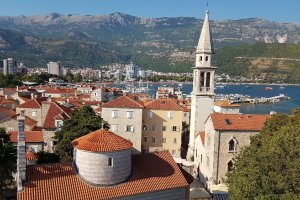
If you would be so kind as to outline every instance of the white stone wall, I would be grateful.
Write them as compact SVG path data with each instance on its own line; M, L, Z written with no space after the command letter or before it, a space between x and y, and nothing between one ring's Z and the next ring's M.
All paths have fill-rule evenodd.
M194 154L195 142L195 136L201 131L205 130L205 123L209 116L213 111L213 104L214 102L213 97L209 96L200 96L192 95L191 113L190 128L190 132L189 149L187 157L188 161Z
M104 108L106 107L102 108L102 116L104 120L108 122L111 126L110 132L111 131L120 136L126 139L131 141L133 144L133 153L140 153L141 151L142 129L142 117L143 110L141 109L119 108ZM126 126L127 126L129 125L133 126L133 132L127 132L126 130ZM133 112L132 113L132 118L130 119L127 118L127 111ZM115 118L112 117L112 111L117 111L117 117ZM117 130L112 130L114 124L117 128Z
M131 160L131 149L123 151L113 152L104 152L98 153L85 151L77 149L74 149L75 165L77 167L78 173L83 179L89 183L97 185L112 185L117 184L123 182L127 180L131 174L132 167ZM108 167L108 159L113 157L113 165Z

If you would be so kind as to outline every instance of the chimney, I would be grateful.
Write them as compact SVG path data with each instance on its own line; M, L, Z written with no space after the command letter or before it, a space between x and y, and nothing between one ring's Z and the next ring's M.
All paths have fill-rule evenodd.
M8 99L8 95L5 95L5 99Z
M35 97L34 93L31 93L31 99L34 99Z
M19 86L16 86L16 90L18 93L19 89Z
M51 96L50 94L47 98L47 102L50 102L48 103L52 102Z
M24 127L25 120L24 111L21 111L20 115L17 117L19 130L17 141L18 141L17 148L17 190L18 192L23 190L23 183L26 179L26 152L25 136L24 132L25 126Z

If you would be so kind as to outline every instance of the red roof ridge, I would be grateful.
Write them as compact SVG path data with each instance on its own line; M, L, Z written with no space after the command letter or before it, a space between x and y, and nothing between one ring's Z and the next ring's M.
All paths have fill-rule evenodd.
M76 139L72 141L73 146L78 149L83 150L95 152L107 152L120 151L124 150L129 149L133 146L132 142L129 141L120 136L117 135L112 132L105 129L100 129L98 130L90 133L86 135Z
M129 97L130 96L124 95L110 101L102 105L104 106L101 107L105 107L120 108L143 108L144 106L142 102Z

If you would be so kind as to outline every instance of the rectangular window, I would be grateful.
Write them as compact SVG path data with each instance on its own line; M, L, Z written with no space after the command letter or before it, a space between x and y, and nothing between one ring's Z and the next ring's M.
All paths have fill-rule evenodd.
M151 137L151 141L152 143L156 143L156 138L155 137Z
M108 166L111 167L113 166L113 158L109 157L111 158L108 158Z
M128 119L132 119L133 115L133 112L131 111L127 111L127 117Z
M172 154L173 156L176 155L176 150L172 150Z
M146 131L147 131L147 127L148 129L147 125L143 125L143 130Z
M118 130L118 125L111 125L111 128L110 128L112 132L116 133Z
M33 117L37 116L37 111L32 111L32 115Z
M162 126L162 131L166 131L166 126Z
M152 125L152 130L153 132L156 131L156 125Z
M166 138L162 138L162 143L166 143Z
M56 128L60 129L63 124L63 121L61 120L55 120L55 124Z
M178 126L172 126L172 131L175 132L179 132L180 131L180 127Z
M147 142L148 137L143 137L143 142Z
M173 138L173 143L176 144L177 143L177 139L175 138Z
M127 125L126 128L126 130L124 131L129 132L134 132L134 129L132 125Z
M112 118L117 118L118 111L114 110L113 112L112 110Z
M153 116L153 114L150 110L148 113L148 118L152 118Z
M168 117L169 119L173 119L173 112L169 111L171 112L168 112Z

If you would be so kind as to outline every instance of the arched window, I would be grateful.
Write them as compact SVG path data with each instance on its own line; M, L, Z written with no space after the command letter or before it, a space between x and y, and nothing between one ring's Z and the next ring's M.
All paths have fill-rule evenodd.
M233 170L234 168L234 164L232 160L230 160L227 164L227 171L229 172Z
M200 56L200 61L202 61L202 56Z
M235 143L234 139L231 139L229 142L229 151L235 151Z
M200 77L201 83L201 87L204 87L204 74L206 73L202 72L201 71Z
M205 59L206 59L207 62L208 60L208 56L207 55Z
M210 83L211 73L209 72L208 71L206 77L207 75L206 79L206 87L209 88L210 87Z

